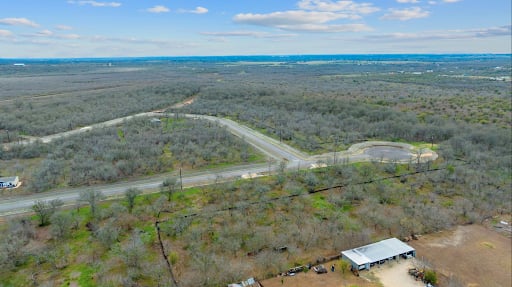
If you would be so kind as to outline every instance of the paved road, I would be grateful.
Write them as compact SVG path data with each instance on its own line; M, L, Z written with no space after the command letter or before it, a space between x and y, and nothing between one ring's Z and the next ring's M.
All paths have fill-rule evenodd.
M385 152L398 153L409 161L415 154L402 148L393 147L391 143L379 142L375 144L381 148L375 155L374 151L364 152L371 148L371 143L367 143L355 145L347 151L313 156L309 156L289 146L240 124L228 119L202 115L185 114L189 118L198 118L213 121L225 127L235 135L241 138L272 159L269 163L234 166L226 168L192 173L183 175L183 186L188 187L210 184L220 179L227 180L267 175L277 169L279 162L286 162L286 169L304 169L325 166L332 163L335 157L338 162L353 162L368 161L373 159L382 160L382 147L386 145ZM155 192L163 181L169 174L148 178L105 185L97 185L93 187L86 187L62 189L43 193L25 196L16 196L0 200L0 217L30 212L35 200L45 200L60 199L69 205L75 203L80 191L92 188L99 190L109 197L122 196L125 190L131 187L135 187L148 192ZM84 132L96 128L100 128L119 124L134 117L146 116L150 117L173 116L173 114L167 114L148 112L113 120L54 135L46 136L38 139L46 143L61 137L65 137ZM24 141L22 144L29 144L36 139ZM435 155L434 160L437 155L429 149L428 154ZM429 160L427 156L422 160ZM406 147L413 147L402 144Z
M60 199L68 205L73 204L77 201L80 191L91 189L100 190L109 198L123 195L124 191L128 188L133 187L150 192L156 192L166 177L173 175L178 176L175 174L168 174L148 178L105 185L97 185L90 187L86 187L61 189L28 196L16 197L0 200L0 216L14 215L31 211L31 207L36 200L45 200ZM212 170L187 174L183 174L183 187L190 187L204 185L215 182L215 180L227 180L237 178L247 174L257 174L259 175L268 173L269 168L267 163L262 164L258 164L234 167L216 170Z

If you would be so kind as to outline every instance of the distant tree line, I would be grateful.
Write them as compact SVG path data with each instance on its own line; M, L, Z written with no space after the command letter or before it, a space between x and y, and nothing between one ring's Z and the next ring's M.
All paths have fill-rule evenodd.
M0 130L9 130L12 142L25 135L40 136L53 134L78 128L84 126L134 114L168 107L197 93L198 89L195 85L182 85L177 83L172 85L159 86L157 85L148 87L116 90L112 91L107 94L103 91L94 91L78 92L65 96L52 97L42 100L14 100L8 104L0 105ZM8 134L4 132L1 139L5 142Z

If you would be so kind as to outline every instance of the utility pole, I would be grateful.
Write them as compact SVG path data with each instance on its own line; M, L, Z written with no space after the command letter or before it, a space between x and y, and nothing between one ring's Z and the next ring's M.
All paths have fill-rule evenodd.
M271 175L272 173L272 169L271 169L273 162L274 162L272 158L271 157L268 161L268 174Z
M181 191L183 191L183 187L182 174L182 169L180 166L180 173L179 171L180 179L180 183Z
M333 155L333 165L336 165L336 156L337 142L337 138L335 135L334 140Z

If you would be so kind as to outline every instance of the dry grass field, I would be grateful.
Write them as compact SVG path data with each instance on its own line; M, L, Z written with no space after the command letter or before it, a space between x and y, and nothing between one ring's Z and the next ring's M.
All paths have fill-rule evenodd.
M379 287L379 283L370 282L366 279L362 277L356 277L349 271L344 274L337 268L334 272L328 271L328 273L322 274L318 274L311 270L306 273L298 273L294 276L286 276L282 277L280 276L265 280L261 282L265 287L337 287L342 286L373 287ZM339 261L333 261L331 262L327 262L323 264L328 269L333 264L339 265Z
M448 281L449 276L456 276L465 286L476 287L487 287L512 286L511 273L512 275L512 261L511 238L505 236L481 225L468 225L466 226L460 226L450 231L446 231L421 237L420 240L411 242L411 244L417 251L419 258L423 257L428 261L433 264L435 268L440 274L441 286Z

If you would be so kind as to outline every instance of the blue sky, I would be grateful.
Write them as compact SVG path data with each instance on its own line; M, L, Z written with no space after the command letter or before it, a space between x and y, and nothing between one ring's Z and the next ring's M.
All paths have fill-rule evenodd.
M81 57L235 55L343 54L418 53L511 53L511 0L374 0L352 1L324 0L105 0L0 0L0 58Z

